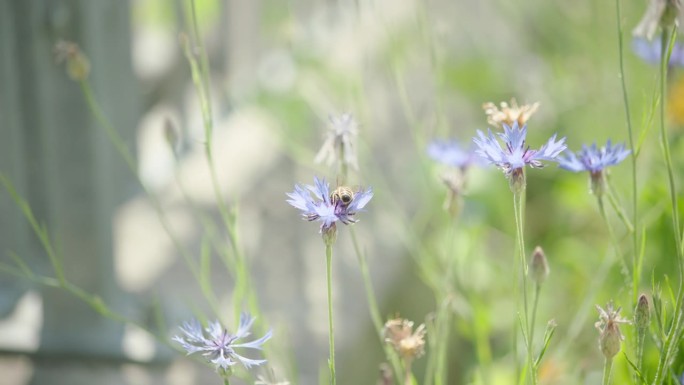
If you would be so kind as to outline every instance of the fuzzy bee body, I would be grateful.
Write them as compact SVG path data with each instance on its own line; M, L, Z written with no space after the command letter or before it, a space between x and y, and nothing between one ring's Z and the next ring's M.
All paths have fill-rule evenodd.
M353 190L349 187L345 186L338 186L330 195L330 200L333 205L338 205L345 207L349 205L353 200L355 195Z

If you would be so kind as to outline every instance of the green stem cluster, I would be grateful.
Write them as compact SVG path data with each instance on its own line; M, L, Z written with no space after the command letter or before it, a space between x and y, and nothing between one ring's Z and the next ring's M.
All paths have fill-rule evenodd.
M660 143L667 169L669 189L672 209L672 218L679 269L680 282L675 304L674 318L663 343L660 357L653 382L654 385L662 385L668 371L667 367L671 361L678 345L679 338L682 332L682 320L684 316L682 306L684 299L684 290L682 277L684 260L682 253L682 242L680 236L680 229L676 185L675 187L673 167L666 128L665 106L666 102L666 81L668 65L676 35L676 26L670 32L666 29L662 33L661 50L660 81Z

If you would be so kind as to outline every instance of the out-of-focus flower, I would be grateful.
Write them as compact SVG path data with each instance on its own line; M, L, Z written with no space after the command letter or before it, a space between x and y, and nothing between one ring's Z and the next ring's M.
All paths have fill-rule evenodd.
M556 157L567 148L564 137L557 141L555 133L539 150L530 149L526 144L526 126L520 126L515 121L512 126L503 125L504 133L497 133L504 145L503 149L490 129L487 136L478 129L478 136L473 139L478 148L475 152L488 162L500 168L509 179L513 192L525 187L524 170L525 164L537 169L544 166L543 161L556 161Z
M464 169L473 164L475 159L475 155L473 151L464 149L458 141L451 139L453 140L434 140L428 145L427 152L430 157L434 160L445 165L460 169Z
M314 162L319 163L324 161L329 165L337 163L343 166L352 168L358 171L358 165L356 147L356 138L358 135L358 124L354 119L352 115L347 112L339 116L329 116L330 126L327 132L326 138L321 148L315 157Z
M460 198L465 185L466 175L467 168L477 161L474 151L464 149L458 141L453 140L435 140L428 145L427 152L430 157L436 161L450 167L450 169L445 171L441 177L442 181L446 186L448 190L448 195L444 205L444 209L452 213L453 216L457 215L460 209Z
M650 40L652 39L659 27L668 27L673 25L677 20L681 26L683 23L683 17L682 13L681 0L649 0L649 5L644 15L638 25L633 29L633 36L644 37Z
M619 324L623 323L627 324L631 323L630 321L621 317L619 313L621 308L614 309L611 301L607 305L605 310L598 305L595 306L599 314L599 321L595 323L595 327L599 330L600 334L599 339L599 348L607 359L611 359L620 351L621 345L621 341L625 339L619 328Z
M354 191L350 188L346 187L339 187L331 193L329 184L325 180L314 177L314 186L306 185L295 185L295 191L286 194L290 199L287 200L288 203L300 210L304 219L310 221L321 221L320 231L325 236L334 237L335 227L338 220L346 225L357 222L356 214L363 209L373 196L372 189ZM340 193L340 189L345 189Z
M591 173L595 173L603 171L606 167L618 164L622 161L630 154L630 150L626 149L623 143L613 146L609 139L606 145L600 148L594 143L590 146L583 145L581 150L576 153L566 152L558 158L559 167L575 172L587 171Z
M392 347L405 361L410 362L414 359L418 358L424 354L426 327L422 324L413 331L413 322L405 319L396 318L387 321L384 328L384 332L385 342L391 345Z
M264 364L266 360L249 359L237 353L235 348L242 348L261 349L262 345L273 336L270 330L262 338L243 343L237 343L237 341L247 337L251 334L249 330L254 322L255 318L244 312L240 318L239 326L235 334L231 334L217 321L211 323L203 330L201 324L195 318L185 323L180 328L182 334L173 337L174 341L179 342L188 355L199 352L209 361L215 365L217 370L222 370L229 373L233 365L239 362L247 368Z
M590 173L591 191L599 197L605 189L604 170L606 167L615 165L621 162L630 154L630 150L625 149L624 145L620 144L613 146L610 140L605 145L599 149L595 143L590 146L583 145L581 150L576 153L568 152L558 158L559 167L574 172L588 171Z
M656 39L652 41L639 37L635 37L632 42L632 47L637 56L649 64L659 64L661 60L662 47L660 39ZM679 67L684 66L684 46L676 42L675 43L671 51L669 62L669 66L673 67L675 66Z
M59 40L54 47L54 54L56 62L59 64L66 62L67 73L72 80L78 81L82 81L87 79L90 72L90 63L88 59L76 43L67 41Z
M519 126L524 126L532 115L536 112L539 107L539 102L518 106L517 102L514 97L510 103L510 107L507 102L500 102L500 110L494 103L490 102L484 103L482 106L487 116L487 122L492 125L501 128L505 125L512 126L516 121Z

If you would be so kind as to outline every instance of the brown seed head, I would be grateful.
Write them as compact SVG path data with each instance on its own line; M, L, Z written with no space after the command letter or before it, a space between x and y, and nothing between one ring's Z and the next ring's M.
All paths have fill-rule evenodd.
M620 351L621 345L621 341L625 339L619 328L619 324L624 323L631 323L630 321L621 317L619 313L621 308L614 309L611 301L607 305L605 310L596 304L596 308L599 313L599 321L595 323L595 327L599 330L600 334L599 339L599 348L607 359L611 359Z
M492 102L483 103L483 108L487 117L488 124L501 128L505 124L511 127L515 121L522 127L539 108L539 104L538 102L526 105L518 106L517 101L513 98L511 100L510 105L506 102L500 102L500 109Z
M426 333L425 325L423 323L413 331L413 322L404 319L396 318L386 322L384 330L385 341L390 344L401 357L406 360L410 360L422 356L424 353L425 342L424 337Z

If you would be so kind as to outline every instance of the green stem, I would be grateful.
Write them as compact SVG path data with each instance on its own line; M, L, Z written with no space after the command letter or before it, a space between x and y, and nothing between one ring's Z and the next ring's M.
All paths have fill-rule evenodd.
M541 288L541 284L535 282L535 287L531 317L530 325L529 340L529 349L532 353L534 350L533 346L534 340L534 335L536 315L537 311ZM533 379L533 383L537 382L536 366L533 366L531 375Z
M336 385L335 366L335 360L334 355L335 351L334 346L334 339L333 316L332 293L332 244L326 244L326 262L327 268L326 272L327 280L327 294L328 306L329 328L329 337L330 355L329 362L331 385Z
M636 365L638 370L642 373L643 367L642 369L643 363L643 354L645 339L648 329L637 328L637 333L636 356L637 361Z
M637 157L637 153L633 135L630 112L629 101L626 84L624 65L623 39L621 19L621 5L620 0L616 0L617 29L620 73L621 85L624 104L629 142L631 153L632 185L632 239L633 255L632 259L633 299L633 303L636 304L640 279L640 273L641 269L638 261L639 245L638 232L633 230L638 229L638 200L637 169L636 165Z
M617 258L621 261L625 276L629 277L629 269L622 255L619 244L612 226L607 216L604 203L601 196L597 195L597 201L599 208L600 213L603 220L609 233L609 236Z
M607 196L612 207L627 229L631 233L635 233L635 228L630 221L625 211L619 201L615 195L611 184L609 183L608 178L605 178L608 186L607 191ZM638 253L638 248L634 250L634 258ZM633 265L637 262L633 260Z
M612 358L606 358L604 366L603 376L602 385L607 385L611 382L610 381L612 366L613 361Z
M534 365L531 344L531 340L532 334L530 328L528 314L527 281L527 266L524 242L524 214L523 210L524 198L524 188L522 191L514 192L513 196L514 200L514 207L516 227L516 238L519 257L522 286L521 288L523 300L523 308L522 317L523 327L527 335L526 347L527 351L527 361L532 379L532 383L536 385L536 377L534 374ZM525 377L520 375L519 379Z
M361 251L354 227L352 225L349 229L350 231L353 245L360 268L369 308L370 316L380 341L384 348L386 356L389 360L396 376L400 381L403 374L398 356L390 346L385 343L383 332L384 326L381 315L374 292L365 252Z

